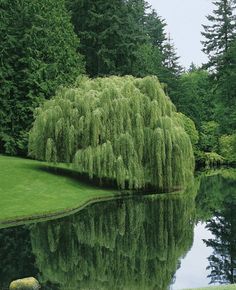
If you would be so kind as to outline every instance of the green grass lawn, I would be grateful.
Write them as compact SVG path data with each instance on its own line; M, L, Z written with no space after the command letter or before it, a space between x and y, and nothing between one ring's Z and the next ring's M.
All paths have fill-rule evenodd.
M10 157L0 155L0 227L7 221L26 219L33 216L61 212L65 210L74 209L82 206L95 199L102 198L109 198L114 197L116 191L107 190L93 187L81 182L74 176L70 170L64 170L59 174L54 171L56 170L49 169L46 163L26 159Z
M186 290L236 290L236 284L232 285L228 285L220 286L214 286L203 288L187 289L183 289Z

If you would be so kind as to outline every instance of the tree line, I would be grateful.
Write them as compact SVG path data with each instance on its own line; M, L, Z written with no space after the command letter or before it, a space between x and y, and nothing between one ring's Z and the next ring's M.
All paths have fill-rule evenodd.
M180 66L174 45L165 31L166 24L163 18L143 0L60 0L24 1L16 0L10 1L2 0L0 4L0 80L1 84L0 95L0 152L15 155L27 155L28 134L34 119L34 109L42 104L44 100L52 97L60 86L69 86L74 83L77 77L83 73L93 78L114 75L132 75L136 77L144 77L148 75L156 75L163 84L165 90L179 110L184 113L194 121L199 132L199 139L195 149L195 155L200 162L214 162L220 160L220 154L224 158L231 161L235 160L236 137L235 133L236 123L236 98L235 93L236 79L235 0L219 0L214 2L215 8L212 15L207 16L209 25L203 27L203 50L209 57L209 62L199 69L193 63L187 72ZM212 153L206 155L203 151Z

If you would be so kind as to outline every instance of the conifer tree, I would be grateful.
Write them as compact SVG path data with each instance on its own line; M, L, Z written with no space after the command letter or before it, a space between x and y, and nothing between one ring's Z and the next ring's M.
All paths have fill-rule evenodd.
M141 76L156 75L162 80L163 71L164 51L166 36L164 29L166 25L163 19L153 10L150 11L151 6L144 0L130 0L126 1L118 0L107 1L103 0L91 0L87 1L83 0L67 0L67 6L72 16L72 21L75 28L75 31L81 40L81 52L86 58L86 68L87 72L90 76L125 75Z
M167 39L165 31L166 24L164 20L159 16L155 10L152 10L151 13L148 13L145 20L145 28L149 37L149 41L153 47L158 47L161 52L162 52L163 54L164 50L165 43Z
M183 69L179 63L178 59L181 57L177 56L176 49L169 34L167 41L165 42L164 51L164 57L165 57L164 61L164 65L173 75L177 77L182 73Z
M236 72L236 37L235 40L231 43L227 53L223 57L226 65L221 67L221 68L218 72L218 80L217 91L216 98L217 96L216 113L216 118L220 124L222 132L228 134L234 134L236 131Z
M203 42L203 51L208 55L209 61L205 66L212 69L215 77L214 81L215 89L215 102L216 106L215 115L220 124L221 133L228 133L230 134L235 132L235 124L236 120L235 113L236 104L235 89L235 55L236 23L236 6L235 0L220 0L213 2L215 8L212 15L208 15L207 18L211 25L204 25L203 27L205 31L202 33L205 38Z
M0 96L0 151L12 154L25 152L27 140L27 132L31 126L33 119L33 109L39 105L45 98L49 98L55 91L59 85L68 84L74 81L83 68L81 57L78 53L79 41L73 30L68 13L65 8L64 0L51 0L33 1L29 0L21 1L16 0L8 1L3 0L0 4L0 15L1 19L0 32L0 81L1 85Z
M166 84L167 84L167 91L173 102L176 104L178 100L176 98L176 93L178 92L179 88L178 89L179 83L179 78L183 70L182 66L179 63L179 56L177 56L176 49L172 40L169 33L169 35L167 39L164 44L163 51L163 66L162 71L160 75L160 80Z
M131 1L113 0L109 1L101 0L67 0L67 6L72 16L72 20L76 34L78 35L81 41L81 53L85 55L86 65L86 71L90 76L119 75L131 74L131 70L135 52L140 44L144 43L146 37L143 26L143 18L145 14L145 1L129 0Z
M143 24L147 38L146 43L142 44L144 45L139 46L135 54L135 57L132 68L132 75L142 77L149 75L156 75L162 81L166 81L163 74L164 70L164 50L166 38L166 34L164 30L166 25L164 21L158 15L155 10L150 11L152 12L146 14L143 20Z
M203 25L204 31L202 34L206 40L202 41L203 47L203 51L208 55L209 61L207 67L217 68L223 65L222 60L223 60L222 56L227 52L233 39L235 39L236 31L235 0L217 0L212 4L216 5L212 15L208 15L207 18L210 23L209 25Z

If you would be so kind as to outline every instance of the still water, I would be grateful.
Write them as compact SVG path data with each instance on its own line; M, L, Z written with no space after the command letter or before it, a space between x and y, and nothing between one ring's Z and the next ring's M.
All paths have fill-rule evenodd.
M98 203L90 206L70 216L56 220L9 228L0 230L0 289L7 289L9 282L15 279L30 276L37 277L45 290L137 290L164 290L171 289L175 290L193 287L205 286L211 283L217 284L222 283L236 283L236 170L224 170L202 174L197 177L193 186L184 193L161 195L148 195Z

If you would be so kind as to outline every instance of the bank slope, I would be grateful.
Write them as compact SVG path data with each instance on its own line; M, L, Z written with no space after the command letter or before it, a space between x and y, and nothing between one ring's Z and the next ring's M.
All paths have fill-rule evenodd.
M44 217L51 217L66 214L96 200L102 199L113 198L119 192L93 187L79 181L70 169L55 171L52 167L48 167L46 163L19 158L9 157L0 155L0 227L2 227Z

